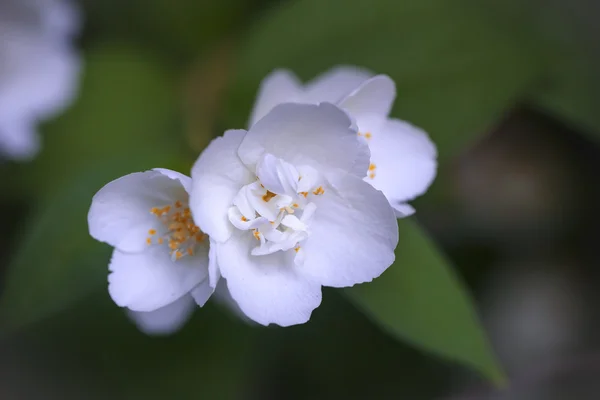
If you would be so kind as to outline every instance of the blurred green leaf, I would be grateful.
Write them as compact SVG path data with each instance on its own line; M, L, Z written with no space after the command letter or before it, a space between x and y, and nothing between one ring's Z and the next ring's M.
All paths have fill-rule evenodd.
M376 0L368 4L341 0L304 0L285 4L266 16L247 37L247 41L239 58L237 79L233 85L228 117L235 127L245 126L260 80L275 68L290 68L304 79L309 79L335 65L348 64L367 67L375 72L388 74L397 81L398 95L393 115L412 122L426 129L438 146L442 160L453 156L483 133L503 115L527 89L537 72L536 59L530 56L529 45L490 24L483 13L468 0L445 1L441 0L410 1L406 0Z
M400 241L396 251L396 261L382 276L370 283L360 285L344 290L350 299L374 321L379 324L392 335L405 340L425 350L471 366L499 385L504 384L505 378L488 344L485 333L480 325L467 290L457 278L446 260L439 253L436 247L417 225L408 220L399 220Z
M588 130L596 139L600 138L600 115L597 111L600 98L600 47L598 39L597 22L600 6L598 2L585 0L561 1L531 0L513 0L500 2L492 0L484 0L480 5L501 29L514 32L523 40L535 44L530 47L540 60L541 69L539 78L528 94L528 100L538 106L563 118L569 123Z
M178 88L176 80L160 60L148 55L137 47L108 43L93 48L85 54L83 75L78 99L66 113L45 127L43 138L44 142L41 154L24 171L26 180L36 195L47 195L59 189L83 169L101 163L110 163L110 159L131 156L137 160L140 168L155 168L160 161L155 157L183 148L184 140L178 122Z
M177 106L173 82L157 61L143 56L137 48L104 46L93 50L86 57L87 70L84 77L79 101L64 115L48 127L42 154L32 163L24 168L24 178L37 198L36 210L22 227L23 242L17 248L13 259L9 266L0 303L0 323L3 330L12 330L36 321L70 306L92 291L107 284L107 269L110 253L108 246L96 242L88 236L87 213L92 197L104 184L125 174L155 167L171 167L183 139L175 124Z
M179 64L191 61L218 40L236 30L246 21L251 7L255 1L239 0L205 1L189 0L179 0L176 4L169 0L130 0L125 2L121 0L81 0L86 10L86 30L89 36L102 40L111 39L126 40L168 58L172 63Z
M138 331L122 309L116 306L105 289L76 304L73 308L9 338L0 343L5 351L0 362L0 370L7 371L0 376L0 387L7 387L15 393L14 398L150 399L232 399L239 398L246 383L243 377L249 367L248 358L254 339L254 331L249 326L211 304L198 309L181 331L168 337L149 337Z

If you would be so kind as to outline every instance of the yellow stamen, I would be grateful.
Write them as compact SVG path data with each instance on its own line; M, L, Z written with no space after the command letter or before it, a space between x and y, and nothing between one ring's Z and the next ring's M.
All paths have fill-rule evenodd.
M262 196L263 201L267 202L271 200L272 198L276 196L277 195L267 190L266 194Z

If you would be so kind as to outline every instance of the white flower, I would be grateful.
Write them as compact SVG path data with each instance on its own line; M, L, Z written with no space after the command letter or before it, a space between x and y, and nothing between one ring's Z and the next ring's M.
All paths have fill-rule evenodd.
M273 72L262 83L250 120L251 127L275 106L284 102L317 103L324 101L333 102L348 111L356 121L358 128L358 134L369 146L371 153L369 172L365 178L367 182L383 192L400 217L411 215L415 211L407 202L424 193L435 179L437 164L436 159L437 155L435 146L424 131L406 122L388 117L396 95L395 84L387 75L372 76L369 72L360 69L345 67L337 67L303 86L291 72L283 70Z
M250 319L265 325L272 323L285 326L306 322L321 300L321 286L344 287L373 280L392 264L398 238L396 218L384 195L362 180L368 170L369 149L358 137L347 114L333 104L323 103L319 105L285 104L277 106L249 130L231 130L213 141L200 156L193 168L190 204L196 222L211 238L211 259L217 266L210 271L211 284L214 288L221 274L226 280L231 296Z
M1 0L0 8L0 155L17 159L31 158L39 150L39 140L36 129L38 123L57 114L69 105L75 94L78 78L79 60L73 48L72 38L79 25L79 16L69 0Z
M165 169L155 169L150 171L129 174L107 184L94 196L88 217L89 230L92 237L115 247L109 267L109 292L115 303L137 313L130 313L140 328L148 333L165 334L177 330L188 318L192 310L192 300L202 307L214 291L209 284L208 276L209 264L209 239L194 223L188 205L191 180L187 176Z

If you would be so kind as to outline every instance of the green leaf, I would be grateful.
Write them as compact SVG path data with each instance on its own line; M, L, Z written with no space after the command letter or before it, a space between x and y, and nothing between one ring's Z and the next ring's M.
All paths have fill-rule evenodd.
M344 0L305 0L286 4L265 17L248 36L239 59L237 79L233 86L228 121L235 121L236 127L245 126L259 82L274 68L290 68L306 81L335 65L348 64L367 67L375 72L388 74L396 81L398 93L393 115L419 125L428 131L440 150L440 158L445 159L454 155L482 134L506 112L525 91L536 76L538 66L529 53L529 46L502 31L498 31L469 0L446 1L440 0L409 1L405 0L374 0L367 6L362 2L348 2Z
M138 165L143 168L157 167L162 160L155 159L154 153L162 154L183 148L183 137L177 128L178 114L177 83L172 74L159 59L146 54L138 47L112 43L104 43L89 50L84 57L85 67L77 100L69 110L45 127L42 138L44 142L40 155L30 164L24 167L25 178L34 195L48 195L59 189L82 170L100 163L107 163L113 158L124 158L131 156L138 160Z
M455 275L450 266L431 241L418 226L409 220L399 220L400 241L396 251L396 261L382 276L372 282L356 286L345 290L349 298L375 322L379 324L390 334L435 354L469 365L478 370L498 385L505 384L505 377L488 344L485 333L480 325L467 290Z
M0 325L4 331L14 330L49 316L71 306L93 291L106 286L110 250L108 246L94 241L88 234L87 215L92 197L104 184L125 174L157 167L171 167L182 139L175 128L176 115L175 86L156 60L144 56L135 48L115 46L102 46L91 51L86 58L87 67L78 102L63 116L48 127L42 154L32 163L24 168L24 177L38 201L28 219L22 226L22 238L9 265L0 302Z
M501 28L516 33L522 42L526 41L532 43L531 50L540 60L540 75L535 85L531 87L527 94L527 99L535 105L564 119L571 124L588 131L596 140L600 138L600 115L597 111L600 100L600 50L597 39L597 13L592 12L595 6L588 1L558 2L548 2L536 0L511 0L502 2L484 1L483 6Z

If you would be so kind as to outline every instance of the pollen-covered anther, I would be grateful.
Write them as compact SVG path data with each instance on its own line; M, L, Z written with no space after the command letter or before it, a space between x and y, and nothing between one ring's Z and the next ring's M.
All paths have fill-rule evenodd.
M244 216L242 216L241 219L241 221L246 222L249 220Z
M255 239L260 240L260 231L259 233L258 229L253 229L253 237L254 235Z
M268 202L274 197L276 196L276 194L271 192L268 189L266 193L266 194L262 196L263 201Z
M373 163L371 163L368 169L369 173L368 175L370 179L374 179L376 174L375 173L376 168L377 168L375 164Z
M320 186L312 192L314 193L312 194L316 195L320 195L324 194L324 190L322 186Z
M308 196L308 192L299 192L299 194L306 198Z
M204 241L205 236L194 223L190 209L181 201L177 201L172 204L162 207L153 207L150 211L161 223L164 228L149 229L148 234L151 236L157 235L160 230L161 233L155 242L149 236L146 241L149 245L155 243L159 245L166 244L169 248L173 260L177 260L187 255L191 255L195 254L195 244Z
M294 249L294 250L297 254L301 248L300 246L296 246Z
M294 214L295 210L292 208L288 206L284 206L286 207L282 207L281 206L280 211L286 211L290 214Z

